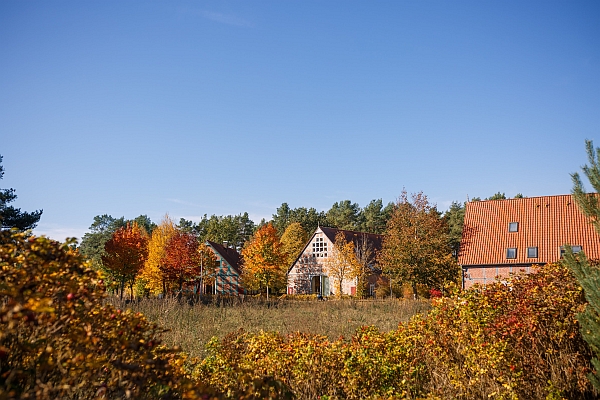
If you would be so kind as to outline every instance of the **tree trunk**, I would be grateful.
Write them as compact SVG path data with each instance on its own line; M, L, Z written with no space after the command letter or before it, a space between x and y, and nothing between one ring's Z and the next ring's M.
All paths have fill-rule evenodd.
M268 302L269 296L269 287L267 283L266 290L266 298Z
M120 300L122 300L123 299L123 295L125 283L124 278L121 279L120 290Z
M413 298L414 300L418 299L418 295L417 286L416 282L414 282L412 283L413 293Z

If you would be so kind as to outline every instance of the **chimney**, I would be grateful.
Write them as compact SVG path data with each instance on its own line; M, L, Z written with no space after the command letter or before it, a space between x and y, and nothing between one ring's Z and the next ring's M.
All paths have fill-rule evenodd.
M228 241L223 241L223 243L224 247L228 248Z

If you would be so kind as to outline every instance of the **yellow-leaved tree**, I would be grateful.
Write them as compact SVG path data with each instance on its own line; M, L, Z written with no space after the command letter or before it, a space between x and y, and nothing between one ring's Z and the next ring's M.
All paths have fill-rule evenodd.
M335 242L333 248L325 261L325 268L328 274L333 280L337 289L336 295L341 297L343 293L343 282L349 279L356 278L361 273L361 265L356 257L354 243L353 241L347 241L343 232L338 232L335 238Z
M170 240L176 234L177 229L174 223L167 214L160 223L153 231L150 239L148 243L148 255L143 269L140 275L146 282L147 287L152 293L156 294L161 293L166 294L167 290L167 279L161 268L163 265L166 248Z
M265 286L268 300L270 287L274 292L286 287L286 255L273 224L269 223L258 229L251 239L242 250L243 261L244 265L243 276L244 282L247 287L251 289L261 289Z
M197 282L196 293L200 295L204 295L206 286L212 286L214 282L217 271L217 259L214 253L205 243L201 243L198 247L200 266L200 273L197 278Z
M308 239L307 234L300 223L296 222L289 224L281 237L281 241L283 249L286 254L286 268L289 268L304 248Z

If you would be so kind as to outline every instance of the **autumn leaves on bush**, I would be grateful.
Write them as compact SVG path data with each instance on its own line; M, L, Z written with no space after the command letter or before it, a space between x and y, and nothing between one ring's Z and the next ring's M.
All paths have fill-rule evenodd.
M102 303L104 288L97 275L78 254L67 246L44 238L27 238L21 234L1 232L0 263L0 295L3 300L0 315L0 398L205 398L220 397L243 398L287 398L293 393L297 398L566 398L593 398L596 394L585 377L590 371L590 350L581 338L575 317L584 307L583 292L564 265L548 265L535 274L513 278L507 285L491 285L484 291L471 290L435 300L429 314L415 317L392 332L381 332L371 327L363 327L351 338L330 341L320 335L301 333L284 336L271 332L252 334L237 332L222 340L214 339L210 344L210 355L203 360L191 360L175 349L168 349L160 344L161 329L148 322L143 316L121 311Z

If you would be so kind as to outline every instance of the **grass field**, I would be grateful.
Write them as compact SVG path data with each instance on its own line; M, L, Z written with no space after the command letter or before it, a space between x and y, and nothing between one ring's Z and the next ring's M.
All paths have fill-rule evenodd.
M388 299L384 300L294 301L250 301L224 306L199 304L195 305L183 304L172 298L164 299L145 299L128 303L117 298L110 298L109 302L122 309L130 309L135 312L142 312L150 320L169 330L163 337L165 344L172 346L179 346L192 356L205 357L205 344L214 336L222 338L228 333L242 329L249 332L266 331L277 331L284 334L300 331L324 335L333 340L343 336L348 339L359 326L374 325L384 332L397 328L399 322L405 321L415 314L428 311L430 304L426 299L421 301Z

